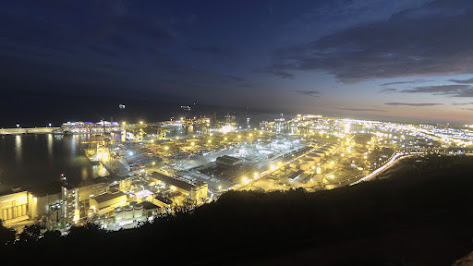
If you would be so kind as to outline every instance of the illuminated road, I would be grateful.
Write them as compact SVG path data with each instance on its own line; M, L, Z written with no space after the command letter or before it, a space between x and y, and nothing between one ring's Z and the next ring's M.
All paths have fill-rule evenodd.
M390 161L389 161L385 164L368 175L351 184L350 185L350 186L358 184L365 181L368 181L373 178L377 175L390 167L396 163L398 159L403 158L404 154L405 153L396 153L391 159Z

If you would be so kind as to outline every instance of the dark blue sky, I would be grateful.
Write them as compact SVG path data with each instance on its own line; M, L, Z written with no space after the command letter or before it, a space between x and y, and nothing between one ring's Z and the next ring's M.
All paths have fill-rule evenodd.
M57 101L71 101L71 106L79 102L93 108L100 102L113 105L144 100L151 102L198 103L260 109L318 113L344 116L473 122L473 1L463 0L433 1L429 0L271 1L31 1L6 1L0 10L0 89L4 92L0 104L18 107L13 112L32 112L27 107L33 102L44 101L45 108ZM43 108L36 103L36 110Z

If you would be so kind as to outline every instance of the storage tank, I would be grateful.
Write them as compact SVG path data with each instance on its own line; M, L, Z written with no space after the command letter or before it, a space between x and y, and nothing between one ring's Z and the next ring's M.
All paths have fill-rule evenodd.
M136 204L134 207L134 218L138 218L142 217L143 213L143 205L141 204Z
M304 170L305 171L310 169L310 164L304 163L305 164L301 164L299 167L300 170Z
M315 163L320 163L320 162L322 158L322 156L321 155L317 155L311 158L313 159Z
M305 158L301 158L299 162L300 164L300 169L303 170L308 170L311 166L315 165L315 161L311 158L303 157Z
M316 152L312 152L308 154L305 156L312 158L319 156L320 155Z
M133 217L133 207L132 205L128 205L124 207L124 219L132 219Z
M322 153L325 155L329 155L331 152L326 148L322 148L316 151Z
M116 207L114 210L114 218L116 222L118 222L122 220L123 218L123 208L121 207Z
M332 153L334 150L335 152L335 148L336 149L334 145L329 145L326 147L329 152Z

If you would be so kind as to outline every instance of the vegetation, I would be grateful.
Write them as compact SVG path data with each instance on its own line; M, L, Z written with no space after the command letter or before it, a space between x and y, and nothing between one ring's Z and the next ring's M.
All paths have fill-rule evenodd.
M356 263L379 265L448 265L473 249L473 192L473 157L444 157L430 156L416 162L419 158L406 159L377 180L347 188L309 193L302 190L264 193L258 192L227 192L216 202L205 205L192 212L158 219L139 228L111 233L102 231L94 225L72 228L68 237L62 237L56 232L49 232L40 238L36 228L27 228L15 245L10 244L1 250L12 254L23 254L26 249L39 255L54 252L55 256L73 256L79 260L88 260L90 255L99 255L106 261L129 259L157 261L167 260L177 263L245 264L249 262L272 265L276 262L284 264L300 264L308 262L319 265L352 265ZM7 228L0 228L0 243L11 242L11 238L5 237ZM42 257L29 256L35 260Z

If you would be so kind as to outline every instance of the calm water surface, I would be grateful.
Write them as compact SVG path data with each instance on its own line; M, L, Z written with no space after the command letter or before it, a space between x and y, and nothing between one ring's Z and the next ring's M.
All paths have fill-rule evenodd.
M66 175L70 183L74 185L89 181L99 176L107 175L106 170L100 165L92 165L80 148L80 142L89 140L91 135L78 135L68 136L48 134L39 134L37 135L12 135L0 136L0 178L1 188L21 186L20 187L39 185L45 184L58 179L62 172Z

